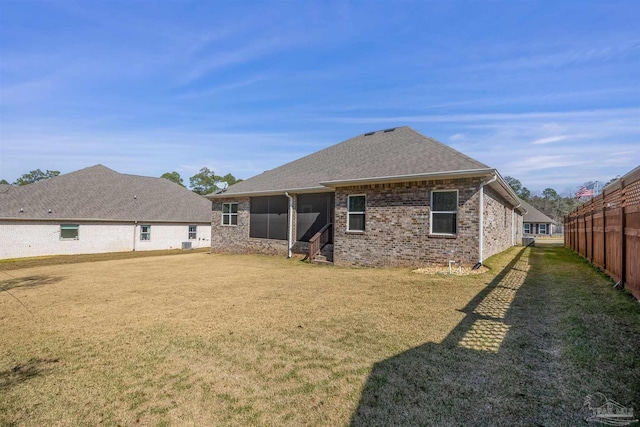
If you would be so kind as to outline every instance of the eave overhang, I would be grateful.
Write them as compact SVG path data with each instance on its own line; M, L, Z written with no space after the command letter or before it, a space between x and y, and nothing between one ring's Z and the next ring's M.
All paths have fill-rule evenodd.
M388 176L326 181L320 182L320 186L293 188L286 188L271 190L236 192L224 192L205 195L204 197L210 200L258 196L284 195L285 193L294 194L333 192L337 187L391 183L409 182L418 181L452 179L475 178L485 178L497 175L497 180L488 185L494 190L512 204L513 208L522 214L527 212L520 206L520 202L516 194L506 182L494 168L483 168L481 169L463 170L404 175Z
M339 187L360 185L386 183L392 183L441 179L454 179L476 177L484 177L493 174L496 170L489 168L481 169L451 171L403 175L361 178L342 180L336 180L320 182L321 185L328 187Z
M315 186L313 187L289 188L270 190L239 192L224 192L205 195L204 197L210 200L221 199L226 199L240 197L265 196L278 195L283 195L286 193L295 194L322 193L331 192L335 190L329 189L325 186Z

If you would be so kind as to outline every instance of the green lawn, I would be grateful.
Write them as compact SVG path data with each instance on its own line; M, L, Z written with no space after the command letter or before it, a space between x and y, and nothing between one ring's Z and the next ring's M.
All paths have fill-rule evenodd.
M404 269L352 269L321 266L276 257L212 255L197 253L126 259L95 258L59 264L54 261L0 263L0 425L166 425L302 425L306 426L479 425L584 425L589 412L582 404L587 395L599 392L640 412L640 304L624 293L613 290L611 281L563 247L514 248L487 261L490 272L468 276L423 275Z

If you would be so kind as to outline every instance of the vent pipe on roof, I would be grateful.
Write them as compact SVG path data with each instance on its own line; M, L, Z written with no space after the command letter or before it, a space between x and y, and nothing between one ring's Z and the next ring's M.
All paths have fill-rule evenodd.
M484 209L484 186L485 186L494 182L498 179L496 174L492 178L485 182L480 184L479 197L479 260L479 264L483 264L483 260L484 228L484 223L483 225L484 217L483 213Z
M289 193L285 191L285 195L289 200L288 225L288 253L287 258L291 258L292 254L293 238L293 197L289 195Z

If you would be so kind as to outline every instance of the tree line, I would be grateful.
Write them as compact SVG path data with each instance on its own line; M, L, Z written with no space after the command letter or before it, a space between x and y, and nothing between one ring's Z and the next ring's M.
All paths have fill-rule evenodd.
M204 166L198 173L189 178L189 186L191 190L198 194L203 195L214 192L241 181L243 179L237 179L230 173L223 176L216 175L213 171ZM15 181L11 184L19 186L30 184L60 175L60 171L50 170L43 171L38 168L22 175ZM186 188L184 181L178 172L173 171L162 174L160 178L166 179ZM1 179L0 184L10 184L5 179Z
M565 195L561 195L555 190L549 187L545 189L539 194L534 194L517 179L509 176L504 178L519 198L526 201L540 211L552 219L558 224L562 224L564 217L572 211L575 207L581 203L580 199L576 198L574 191L570 190L566 191ZM588 188L594 188L594 182L585 182L583 187ZM603 188L620 178L617 177L610 180L599 188Z
M562 197L554 188L546 188L539 194L534 194L517 179L506 175L504 179L521 199L526 201L558 223L562 223L564 217L576 207L580 202L571 191ZM220 190L241 181L229 173L223 176L217 175L210 168L205 167L200 169L197 173L189 178L189 188L197 194L204 195ZM60 175L60 171L50 170L43 171L36 169L22 175L12 184L22 186ZM186 188L183 179L177 171L163 173L160 178L166 179ZM608 185L619 178L615 177L608 182L604 186ZM583 186L590 187L594 183L588 182ZM0 184L9 184L6 180L2 179Z
M227 187L243 180L241 179L237 179L230 173L223 176L216 175L215 172L206 167L204 167L196 174L189 178L190 189L198 194L202 195L209 194ZM183 180L178 172L172 171L174 172L165 172L161 177L186 188Z

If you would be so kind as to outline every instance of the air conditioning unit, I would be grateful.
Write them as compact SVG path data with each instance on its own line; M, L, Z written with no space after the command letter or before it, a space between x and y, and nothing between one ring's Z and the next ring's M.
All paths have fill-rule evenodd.
M186 242L182 242L182 248L183 250L188 249L192 249L192 242L188 241Z

